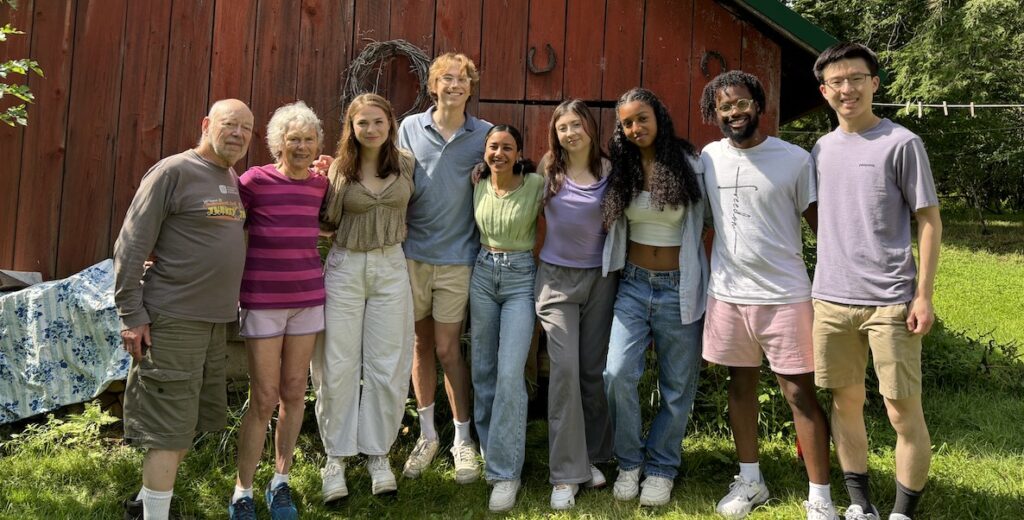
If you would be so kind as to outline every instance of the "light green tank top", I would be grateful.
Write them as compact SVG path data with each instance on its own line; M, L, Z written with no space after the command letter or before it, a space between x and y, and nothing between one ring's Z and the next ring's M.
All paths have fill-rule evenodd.
M523 182L517 189L500 197L495 194L489 178L483 179L476 185L474 193L474 216L480 232L481 245L506 251L527 251L533 249L536 235L536 225L544 184L543 177L535 173L529 173L524 177Z

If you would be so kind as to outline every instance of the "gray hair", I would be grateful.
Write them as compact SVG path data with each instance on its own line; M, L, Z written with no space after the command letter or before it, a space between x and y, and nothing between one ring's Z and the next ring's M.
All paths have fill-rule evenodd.
M266 139L270 153L275 159L279 158L284 145L285 135L291 122L298 123L300 127L310 127L316 130L318 144L323 145L323 130L321 121L313 110L306 105L304 101L299 100L293 103L282 106L275 110L267 126Z

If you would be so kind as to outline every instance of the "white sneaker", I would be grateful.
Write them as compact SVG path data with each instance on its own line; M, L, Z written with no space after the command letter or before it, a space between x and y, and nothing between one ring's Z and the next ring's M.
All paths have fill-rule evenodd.
M510 510L514 507L516 500L516 496L520 486L520 480L515 480L499 481L495 482L490 495L488 506L490 511L495 512L501 512Z
M890 513L889 517L889 520L911 520L911 518L905 515L898 513Z
M326 504L333 501L338 500L347 496L348 492L345 479L345 461L339 461L329 456L325 467L321 469L323 502Z
M594 465L590 465L591 480L583 484L585 488L603 488L607 482L604 474Z
M639 502L641 506L663 506L669 502L671 491L674 485L673 480L664 477L654 476L649 476L643 480L641 487L642 489Z
M408 478L414 479L419 477L424 470L429 467L439 448L439 442L436 440L429 440L421 436L418 440L413 450L410 454L404 466L403 475Z
M454 445L450 450L453 457L456 476L456 482L460 484L468 484L474 482L479 479L480 471L477 452L475 445L471 442Z
M397 484L396 479L392 471L387 455L381 455L379 456L368 456L367 469L371 477L372 485L372 494L376 495L397 492Z
M623 501L627 501L635 499L639 492L639 480L641 467L630 470L624 470L620 469L613 487L613 495L616 500Z
M769 497L769 492L763 481L757 482L746 480L739 475L734 475L734 481L730 485L728 494L719 501L715 511L729 519L740 519L746 517L753 508L766 502Z
M807 512L806 520L839 520L835 507L831 502L825 502L819 499L817 500L803 502L804 507Z
M579 485L575 484L558 484L553 487L550 502L551 508L557 510L567 510L572 508L575 504L574 496L579 492Z
M845 520L879 520L880 516L877 510L873 504L870 512L864 512L861 506L854 504L847 508L844 515Z

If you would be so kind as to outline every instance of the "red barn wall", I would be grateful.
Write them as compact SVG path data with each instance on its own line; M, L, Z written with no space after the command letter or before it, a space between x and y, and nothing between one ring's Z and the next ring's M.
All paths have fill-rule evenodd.
M0 128L0 156L5 159L0 178L0 268L41 271L46 279L66 276L108 256L141 175L159 158L192 147L198 139L200 121L212 100L235 96L251 104L257 125L249 155L235 169L269 162L263 128L276 106L303 98L325 121L325 148L330 154L340 136L341 97L345 68L371 40L406 39L431 56L448 51L462 51L476 60L481 72L480 89L469 108L491 122L517 125L523 130L527 155L537 161L547 146L547 124L555 103L570 97L586 99L595 109L604 143L614 128L614 102L626 89L640 85L654 90L669 106L678 133L700 146L720 136L716 127L703 124L696 104L705 82L726 67L752 71L766 83L770 101L766 121L769 133L777 131L781 55L778 43L712 0L235 0L21 0L19 9L0 8L0 25L9 22L26 32L0 45L0 59L30 57L38 61L47 76L28 79L37 101L29 107L28 128ZM414 104L417 84L405 58L397 58L378 79L378 88L402 114Z

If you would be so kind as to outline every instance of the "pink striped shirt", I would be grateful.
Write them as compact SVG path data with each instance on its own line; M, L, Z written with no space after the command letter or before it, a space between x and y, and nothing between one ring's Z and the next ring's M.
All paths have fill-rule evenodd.
M239 299L242 309L276 309L309 307L325 304L325 294L319 253L316 248L319 226L318 221L319 211L328 186L328 178L312 172L306 180L291 180L271 164L251 168L240 177L240 197L247 211L248 248Z

